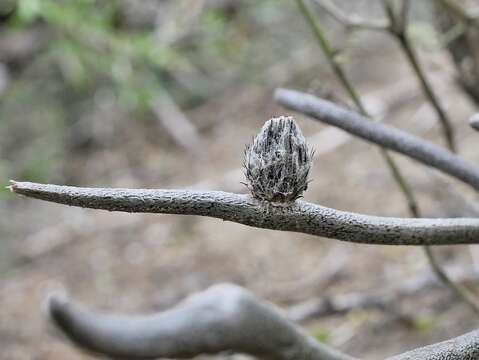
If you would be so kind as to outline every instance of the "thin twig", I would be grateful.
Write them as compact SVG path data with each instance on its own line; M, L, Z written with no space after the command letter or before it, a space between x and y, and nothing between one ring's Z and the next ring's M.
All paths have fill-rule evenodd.
M467 11L463 6L459 4L454 0L435 0L440 4L447 10L449 11L462 21L467 24L471 24L479 27L479 18L478 14L473 14Z
M16 193L30 197L62 204L86 208L116 211L207 216L255 227L276 230L298 232L352 242L385 245L442 245L479 243L479 219L465 218L437 219L377 217L341 211L298 200L294 202L277 206L272 203L256 200L249 195L245 195L215 191L170 190L154 189L129 189L85 188L12 181L11 190Z
M158 120L171 136L176 143L193 154L197 153L199 147L200 149L203 141L194 124L192 123L175 102L165 89L162 94L151 100L150 107Z
M400 17L396 15L392 6L388 0L384 0L383 3L387 14L391 23L390 32L397 40L406 57L418 79L424 94L437 114L446 143L448 147L452 152L456 152L456 146L454 138L454 131L449 118L432 88L420 63L407 33L407 6L402 12Z
M383 31L387 29L389 25L388 20L380 20L376 21L368 20L362 18L356 15L347 15L342 12L334 3L328 0L315 0L316 4L326 12L337 21L343 25L348 28L378 31Z
M357 309L376 309L383 310L387 312L400 313L396 307L400 298L405 297L418 296L422 293L426 293L434 289L441 288L447 285L437 277L436 273L432 271L415 277L390 286L382 287L377 290L372 290L365 292L357 292L318 297L294 304L288 307L285 312L289 320L296 322L302 322L313 319L347 313L352 310ZM454 273L454 281L458 283L475 282L479 281L479 273L475 271L466 272L460 269L451 268L449 272ZM402 318L408 318L410 314L402 313ZM411 317L415 315L411 312Z
M424 251L428 261L433 270L440 280L462 299L467 303L474 312L479 313L479 302L473 294L465 287L455 282L450 278L446 272L441 266L438 260L430 246L425 246Z

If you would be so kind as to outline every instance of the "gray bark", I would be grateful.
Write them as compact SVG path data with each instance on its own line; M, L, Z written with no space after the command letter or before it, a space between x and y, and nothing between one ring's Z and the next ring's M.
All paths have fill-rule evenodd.
M413 350L396 356L391 357L385 360L475 360L479 359L479 330L475 330L464 335L449 340Z

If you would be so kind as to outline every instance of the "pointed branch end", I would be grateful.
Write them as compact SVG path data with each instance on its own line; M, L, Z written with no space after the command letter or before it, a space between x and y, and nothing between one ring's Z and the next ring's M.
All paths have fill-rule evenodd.
M6 186L6 189L10 190L12 193L16 193L18 188L18 182L14 181L15 180L11 180L9 181L10 185Z
M474 130L479 131L479 113L474 114L469 120L469 124Z
M56 292L48 295L48 296L42 305L42 311L47 317L51 322L57 326L62 327L61 324L63 323L62 319L64 319L66 310L70 302L67 294L63 292Z

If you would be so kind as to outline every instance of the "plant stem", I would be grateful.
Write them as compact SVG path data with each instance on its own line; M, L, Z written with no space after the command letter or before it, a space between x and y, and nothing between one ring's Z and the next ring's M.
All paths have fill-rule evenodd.
M386 0L384 2L385 10L391 22L390 32L397 40L413 70L419 82L425 96L435 111L440 122L444 138L448 147L452 152L456 152L456 146L454 138L454 131L449 118L432 88L418 59L417 55L407 34L407 14L403 12L400 21L395 14L391 4Z
M475 313L479 313L479 302L477 299L466 287L456 283L449 277L445 271L441 266L436 256L433 252L432 247L428 246L424 246L423 249L429 263L434 272L442 282L467 303Z
M447 10L449 11L457 17L462 21L467 24L471 24L479 27L479 17L475 14L471 14L459 4L454 0L435 0L438 2Z

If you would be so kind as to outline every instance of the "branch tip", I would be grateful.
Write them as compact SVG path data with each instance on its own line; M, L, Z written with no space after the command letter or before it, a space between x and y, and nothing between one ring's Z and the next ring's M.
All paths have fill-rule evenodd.
M16 181L13 180L9 180L10 185L6 186L6 189L10 190L13 193L15 193L17 189L18 185Z
M479 131L479 113L475 113L469 120L469 124L474 130Z
M58 292L53 292L55 293L50 293L44 301L42 305L43 312L52 319L55 319L55 314L57 314L65 308L69 304L69 299L66 293Z

